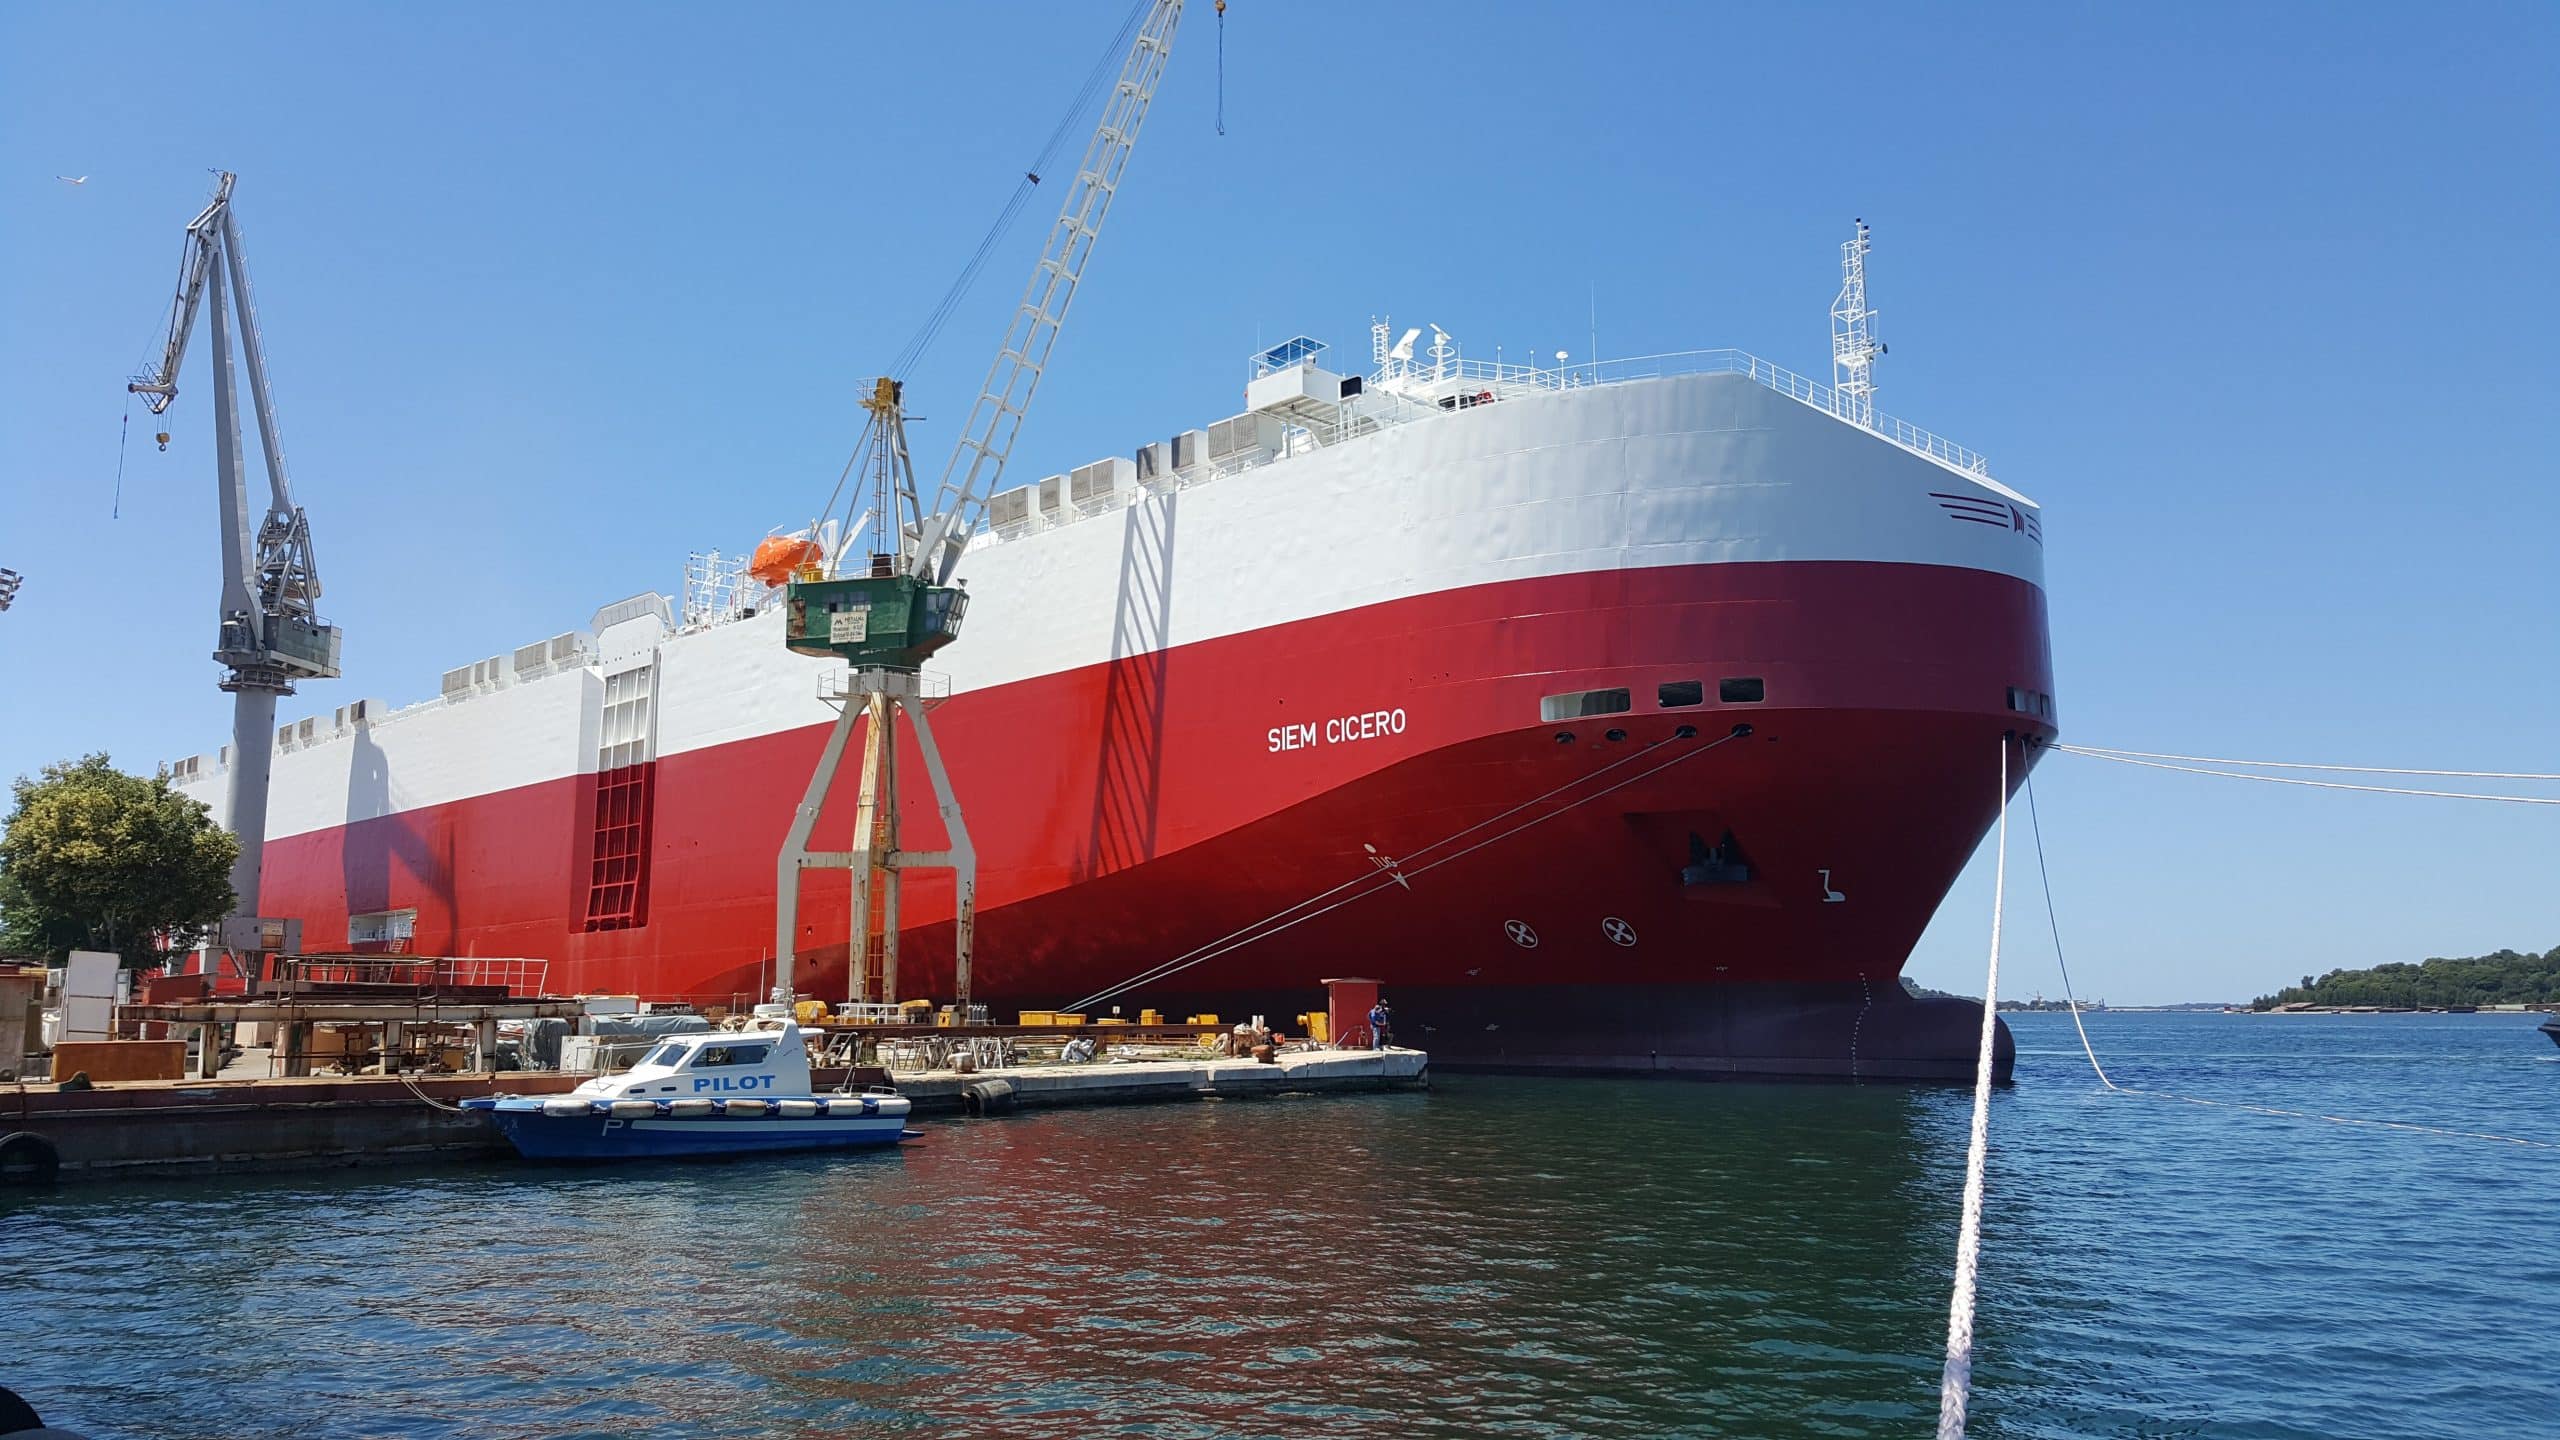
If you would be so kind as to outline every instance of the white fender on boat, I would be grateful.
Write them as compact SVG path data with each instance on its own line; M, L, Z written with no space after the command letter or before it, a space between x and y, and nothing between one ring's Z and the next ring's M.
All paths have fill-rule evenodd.
M734 1116L762 1116L767 1112L768 1102L762 1099L753 1098L728 1099L721 1103L726 1114Z
M821 1102L814 1100L784 1099L776 1102L776 1110L783 1118L810 1118L819 1114L822 1108Z
M711 1115L715 1109L715 1102L707 1098L684 1098L668 1102L670 1114L677 1117L699 1117Z
M590 1113L589 1101L582 1097L563 1097L547 1098L542 1105L542 1113L549 1116L562 1117L584 1116Z
M644 1100L616 1100L609 1106L609 1114L616 1119L641 1119L654 1117L657 1112L656 1102Z
M831 1097L824 1102L827 1114L831 1117L855 1117L876 1113L876 1105L866 1097Z

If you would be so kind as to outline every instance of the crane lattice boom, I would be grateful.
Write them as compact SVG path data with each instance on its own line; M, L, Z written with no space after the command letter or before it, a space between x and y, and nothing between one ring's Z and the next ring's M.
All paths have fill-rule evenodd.
M910 573L937 584L948 584L969 536L982 520L987 501L998 487L1010 451L1076 293L1168 59L1183 7L1182 0L1157 0L1139 30L1005 338L943 476L911 563Z

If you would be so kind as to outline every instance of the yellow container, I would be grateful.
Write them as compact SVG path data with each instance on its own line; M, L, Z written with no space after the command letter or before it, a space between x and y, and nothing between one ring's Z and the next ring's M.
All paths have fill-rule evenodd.
M1045 1026L1053 1023L1054 1012L1026 1010L1018 1013L1018 1024L1024 1026Z
M1219 1025L1220 1017L1213 1013L1191 1015L1185 1023L1195 1025Z
M1101 1017L1093 1022L1098 1026L1124 1026L1132 1023L1123 1017Z
M804 1026L825 1022L829 1012L829 1002L822 1000L799 1000L794 1007L796 1021Z
M1055 1012L1049 1016L1049 1023L1059 1027L1070 1027L1081 1026L1087 1023L1087 1016L1081 1013Z
M1302 1024L1307 1038L1319 1044L1330 1043L1329 1028L1329 1016L1324 1012L1310 1012L1302 1017Z
M1162 1013L1156 1009L1148 1008L1141 1011L1138 1023L1147 1026L1158 1026L1164 1023Z

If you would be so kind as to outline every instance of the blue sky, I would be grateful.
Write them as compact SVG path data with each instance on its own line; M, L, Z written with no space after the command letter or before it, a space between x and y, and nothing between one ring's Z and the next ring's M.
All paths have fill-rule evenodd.
M1307 330L1358 353L1372 314L1444 324L1476 355L1587 348L1594 292L1604 355L1732 345L1820 375L1839 244L1853 215L1874 223L1882 408L1971 445L2047 508L2053 634L2066 739L2138 749L2443 768L2560 771L2560 476L2552 445L2560 13L2545 5L1868 8L1235 2L1227 22L1223 138L1210 8L1196 5L1019 455L1039 475L1231 411L1254 343ZM741 546L812 509L856 440L858 387L906 338L1042 142L1123 9L1115 4L966 6L568 7L14 5L0 13L0 560L30 577L0 636L0 775L99 747L132 766L213 748L229 725L208 652L215 581L208 381L201 339L162 455L138 422L111 520L123 378L156 350L182 229L219 166L233 170L292 467L347 642L347 678L285 702L288 716L362 697L423 699L441 670L571 627L619 595L676 588L688 549ZM2057 755L2039 776L2059 914L2084 989L2121 1002L2240 997L2327 967L2560 941L2560 809L2346 795L2134 771ZM923 452L948 446L1055 198L1041 200L914 381ZM1924 982L1978 988L1990 896L1980 857L1912 961ZM2004 989L2055 990L2027 857Z

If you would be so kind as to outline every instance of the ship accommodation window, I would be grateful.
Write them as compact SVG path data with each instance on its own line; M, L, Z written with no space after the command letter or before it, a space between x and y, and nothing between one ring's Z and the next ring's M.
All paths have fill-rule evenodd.
M1703 704L1703 685L1701 681L1689 680L1660 684L1657 689L1658 707L1663 708L1683 708Z
M413 939L416 916L415 908L351 915L348 921L348 944L350 950L360 953L409 953Z
M1541 704L1541 718L1549 722L1589 716L1622 713L1632 710L1632 692L1625 688L1571 692L1543 697Z
M1727 704L1762 703L1765 699L1765 683L1761 677L1731 677L1719 680L1718 693L1719 702Z

